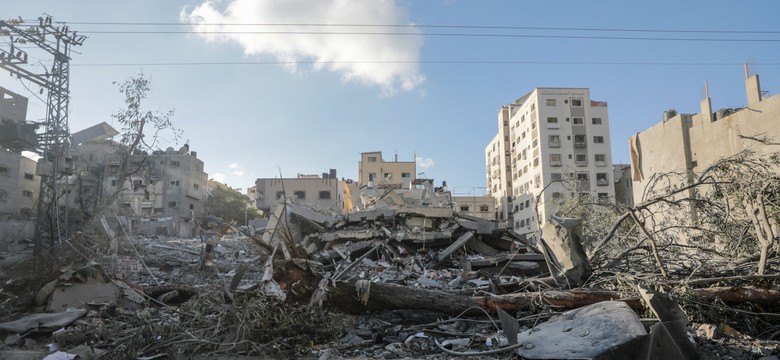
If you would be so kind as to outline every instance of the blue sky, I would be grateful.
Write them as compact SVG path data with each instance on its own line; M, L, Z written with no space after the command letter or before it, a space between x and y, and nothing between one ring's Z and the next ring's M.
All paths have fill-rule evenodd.
M761 76L762 88L772 95L780 91L780 2L767 0L745 3L730 1L583 1L337 0L123 1L101 0L63 1L3 0L1 17L33 19L45 13L89 37L72 55L70 128L73 132L106 120L124 104L115 84L141 72L153 78L148 109L175 110L174 121L213 177L244 190L257 178L321 173L335 167L340 177L356 179L360 152L382 150L386 159L420 160L418 170L438 183L444 179L456 194L483 194L485 184L484 148L496 133L497 109L536 87L589 87L594 100L608 101L614 162L627 162L627 137L660 121L663 110L674 108L683 113L695 113L704 94L704 82L708 81L714 109L745 106L743 62ZM30 97L28 119L43 119L46 106L22 85L38 90L2 73L0 85ZM220 26L216 23L408 25L404 27ZM685 39L747 39L751 41L654 40L606 39L602 37ZM115 23L152 23L179 24L186 21L200 26L152 25L119 25ZM368 35L364 32L413 33L409 35ZM235 34L240 29L274 33ZM685 32L637 32L648 29ZM196 32L221 30L219 35ZM631 31L598 31L592 29L618 29ZM189 33L166 34L162 31L184 31ZM126 31L145 31L153 33L130 34ZM503 28L474 28L469 26L494 26ZM325 31L332 34L307 34Z

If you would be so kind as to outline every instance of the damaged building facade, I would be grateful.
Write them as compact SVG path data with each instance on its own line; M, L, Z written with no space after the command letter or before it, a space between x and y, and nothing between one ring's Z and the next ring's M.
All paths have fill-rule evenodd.
M712 112L712 102L707 89L705 97L700 103L701 112L694 114L679 114L674 109L664 112L662 121L650 128L633 135L629 141L634 202L638 203L644 200L645 190L654 174L676 172L689 174L688 181L692 181L694 174L699 173L721 158L734 155L743 150L750 149L760 154L777 150L770 146L758 146L758 142L749 138L764 138L776 142L780 141L780 127L777 122L780 117L780 96L765 97L761 90L758 74L750 76L745 69L746 105L740 108L726 108Z
M110 215L114 215L130 233L146 235L168 235L193 236L195 227L194 220L205 215L207 177L203 161L197 158L197 154L186 145L177 150L171 147L151 153L139 152L128 157L129 174L125 184L118 184L122 152L122 145L109 139L114 133L106 123L97 125L104 131L96 131L95 127L85 129L86 133L78 132L73 135L74 141L81 141L71 146L70 153L75 168L74 175L67 181L71 190L68 201L71 208L86 214L93 214L105 198L116 194L117 200Z
M511 103L501 107L498 112L498 132L485 149L488 193L494 198L499 219L522 235L537 231L556 210L561 202L576 196L588 196L600 201L615 202L614 177L612 163L607 102L591 101L589 88L537 88ZM535 212L537 195L539 200L539 219Z

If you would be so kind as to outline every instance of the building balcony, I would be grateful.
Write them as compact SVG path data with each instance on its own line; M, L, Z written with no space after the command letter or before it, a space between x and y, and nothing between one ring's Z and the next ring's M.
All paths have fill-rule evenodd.
M587 143L585 142L575 142L574 145L575 148L585 148L587 147Z

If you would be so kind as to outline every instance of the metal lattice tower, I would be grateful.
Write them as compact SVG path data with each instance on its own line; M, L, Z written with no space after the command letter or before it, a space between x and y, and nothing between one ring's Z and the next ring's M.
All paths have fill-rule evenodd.
M0 49L0 68L7 70L20 79L26 79L48 90L47 113L43 132L38 134L38 145L36 149L40 156L38 173L41 177L37 219L34 238L36 255L41 252L44 238L49 238L48 246L52 246L63 234L66 228L66 211L60 210L59 201L63 193L59 189L62 178L67 169L64 163L68 148L69 131L68 120L70 52L72 46L80 46L86 37L70 31L66 25L54 26L51 16L38 17L38 24L34 25L26 24L22 19L0 20L0 36L10 36L10 50ZM28 64L28 54L17 46L21 44L33 44L53 56L53 63L50 70L43 74L36 74L22 66Z

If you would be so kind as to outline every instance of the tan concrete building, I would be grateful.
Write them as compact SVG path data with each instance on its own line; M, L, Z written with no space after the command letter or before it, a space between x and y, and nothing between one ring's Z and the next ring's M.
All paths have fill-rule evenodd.
M38 194L40 186L40 177L35 174L37 163L33 160L22 155L21 153L6 149L0 148L0 214L4 214L22 216L34 216Z
M780 95L763 98L758 75L748 76L746 71L746 106L738 108L725 108L713 112L711 100L708 93L700 104L701 111L696 114L678 114L673 110L665 111L661 122L632 136L629 142L632 164L633 193L634 203L641 203L645 198L645 190L651 177L656 173L678 172L687 175L688 181L693 181L694 175L702 171L719 159L733 155L745 149L751 149L759 153L768 153L777 151L776 147L758 145L756 141L741 137L766 137L775 141L780 141Z
M359 162L359 171L358 186L380 187L389 186L399 186L403 188L409 188L411 184L416 178L416 161L399 161L396 154L394 161L385 161L382 157L382 151L375 151L361 153L361 159Z
M499 221L503 221L521 235L537 231L539 222L543 225L550 216L554 215L561 201L578 195L615 203L607 102L591 100L589 88L537 88L511 103L501 107L498 112L498 132L485 149L487 182L489 194L495 198ZM540 200L538 220L535 213L537 194Z
M458 214L482 218L482 219L495 221L497 216L495 208L495 199L491 196L473 196L453 195L452 198L453 210Z
M633 197L633 182L631 178L631 164L613 164L613 172L615 192L615 202L620 205L630 206L634 206Z
M267 212L285 200L307 205L320 209L331 209L338 212L341 206L338 194L339 188L339 183L335 169L330 169L330 173L323 173L323 176L298 174L297 178L258 178L255 183L257 209Z

